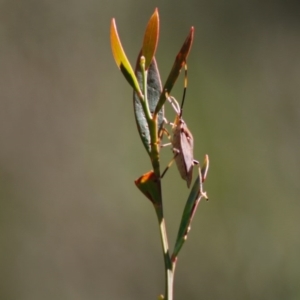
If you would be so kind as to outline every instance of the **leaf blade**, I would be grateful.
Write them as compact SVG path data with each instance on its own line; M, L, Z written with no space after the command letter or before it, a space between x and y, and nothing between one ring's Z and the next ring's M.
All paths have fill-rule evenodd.
M110 35L111 43L111 47L115 61L118 67L121 71L128 82L137 93L141 95L142 94L136 77L129 61L126 55L120 40L117 30L115 19L113 18L111 21Z
M173 64L173 66L169 75L163 88L163 92L161 95L155 110L155 114L157 114L160 110L164 104L166 100L166 96L165 94L166 90L169 94L170 93L178 77L183 66L186 61L190 51L193 42L194 34L194 27L191 27L190 31L186 39L177 55Z
M191 224L199 203L202 197L206 198L208 200L207 196L205 192L203 192L203 180L202 175L203 173L207 174L209 164L208 155L206 155L204 160L203 167L198 169L199 173L194 183L186 203L182 216L175 244L174 249L172 256L172 261L176 261L176 259L183 245L187 238L188 232L189 234Z
M160 76L155 57L153 57L152 61L148 69L147 84L147 96L150 113L153 114L162 92L162 86ZM150 156L151 150L151 137L149 128L147 120L140 100L138 95L134 90L133 97L133 101L135 118L139 134L141 138L143 144L145 148ZM143 79L142 72L140 65L140 58L143 54L140 52L137 59L135 71L136 76L141 88ZM158 131L163 126L164 118L164 107L158 112L157 117Z
M151 63L152 59L155 55L157 47L159 35L159 18L158 9L156 8L148 23L145 31L143 43L142 48L142 55L145 57L146 61L145 66L145 68L147 71Z

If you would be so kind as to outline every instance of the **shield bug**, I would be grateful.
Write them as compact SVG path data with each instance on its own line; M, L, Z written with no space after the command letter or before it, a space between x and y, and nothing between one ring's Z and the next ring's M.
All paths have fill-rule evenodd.
M187 183L189 189L192 180L193 166L199 163L198 161L194 160L193 155L193 150L194 142L192 134L188 128L185 122L182 117L183 107L186 93L187 83L187 67L185 63L185 70L184 89L182 101L180 106L175 98L171 96L166 92L166 99L169 101L176 113L176 115L172 128L173 136L171 136L171 142L173 149L174 157L165 170L162 175L162 178L166 172L173 162L175 160L178 170L181 176Z
M187 183L188 188L189 188L192 180L193 166L200 163L194 159L193 154L194 141L193 136L182 117L182 106L180 107L175 98L169 96L168 99L172 101L172 105L175 109L176 105L177 107L175 120L172 126L173 135L171 138L171 143L173 148L174 158L179 172L181 176Z

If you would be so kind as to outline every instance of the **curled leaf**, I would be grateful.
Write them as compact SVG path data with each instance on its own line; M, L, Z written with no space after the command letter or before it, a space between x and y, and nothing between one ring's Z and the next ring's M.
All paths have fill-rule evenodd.
M203 183L206 179L209 167L209 159L208 155L205 155L204 161L201 168L202 181Z
M158 179L152 170L148 172L142 175L142 176L135 180L135 183L139 190L155 205L161 205L161 183L160 179Z

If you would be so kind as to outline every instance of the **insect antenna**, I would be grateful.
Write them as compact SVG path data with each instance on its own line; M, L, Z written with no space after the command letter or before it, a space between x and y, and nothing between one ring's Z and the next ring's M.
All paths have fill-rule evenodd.
M183 107L186 95L187 87L187 81L188 83L187 74L187 65L185 62L185 67L184 82L184 88L183 93L182 100L180 108L180 112L179 116L181 119L183 112Z

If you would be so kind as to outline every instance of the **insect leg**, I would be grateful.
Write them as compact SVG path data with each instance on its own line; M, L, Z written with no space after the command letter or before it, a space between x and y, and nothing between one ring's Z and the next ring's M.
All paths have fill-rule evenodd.
M170 96L166 91L166 98L170 104L171 104L177 115L181 115L180 114L181 109L179 104L176 99L172 96Z
M165 169L162 173L160 177L162 179L168 170L171 166L175 160L175 159L178 154L179 153L176 153Z

